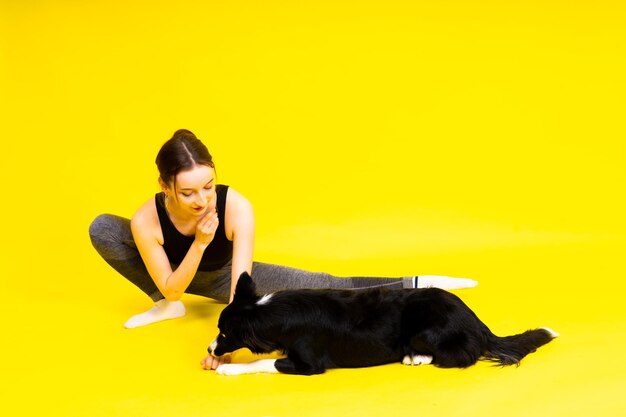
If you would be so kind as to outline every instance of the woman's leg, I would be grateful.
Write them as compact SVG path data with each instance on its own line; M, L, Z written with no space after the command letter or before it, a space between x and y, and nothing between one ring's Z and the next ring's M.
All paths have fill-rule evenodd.
M373 287L404 288L413 288L413 278L370 278L366 277L338 278L326 273L310 272L296 268L257 262L253 262L252 277L260 295L286 289L307 289L324 288L349 289ZM230 262L219 270L210 272L198 271L192 282L185 292L207 297L227 304L230 296L231 282L231 266Z
M130 227L130 219L108 214L101 214L91 223L89 231L92 244L96 250L106 262L118 272L150 297L155 302L164 298L149 274L135 244Z
M224 303L228 303L230 298L231 284L231 273L232 267L231 262L229 262L218 270L212 271L197 271L192 281L185 292L191 294L202 296L214 299L219 302Z
M150 276L136 247L130 227L130 221L125 218L108 214L99 215L91 224L89 232L93 246L106 262L150 297L156 303L154 307L144 313L131 317L125 324L126 328L136 327L166 319L180 317L185 314L185 307L180 301L172 302L166 301Z
M476 286L477 282L470 279L431 275L394 278L368 277L355 277L341 278L325 273L307 271L295 268L258 262L254 262L252 272L253 279L260 294L264 294L286 289L323 288L346 289L357 289L379 287L384 287L394 289L436 287L446 289L470 288Z
M378 287L397 288L413 288L413 281L412 277L400 278L387 278L357 277L341 278L333 276L327 273L317 272L311 272L300 269L284 266L264 263L254 262L252 272L252 277L260 294L269 293L286 289L316 289L320 288L349 289Z

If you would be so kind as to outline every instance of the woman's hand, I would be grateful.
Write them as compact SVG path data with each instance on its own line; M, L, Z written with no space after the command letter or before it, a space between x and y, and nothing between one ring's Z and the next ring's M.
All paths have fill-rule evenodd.
M214 370L220 365L224 363L230 363L231 359L229 355L218 358L211 356L213 355L209 355L201 361L201 365L204 370Z
M204 249L211 243L215 235L219 222L217 213L214 209L212 212L204 216L198 223L196 227L195 241Z

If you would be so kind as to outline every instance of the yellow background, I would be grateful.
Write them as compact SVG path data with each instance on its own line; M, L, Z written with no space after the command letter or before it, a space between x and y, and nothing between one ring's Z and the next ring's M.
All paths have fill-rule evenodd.
M1 254L2 408L4 415L89 416L244 416L395 415L617 416L626 413L624 266L626 224L624 220L626 55L626 9L620 1L273 1L138 1L0 0L0 121L2 177ZM481 283L476 289L456 291L496 333L504 335L543 325L559 331L562 337L525 359L519 368L498 369L482 363L463 371L405 367L399 364L363 369L335 370L313 377L256 375L227 378L200 370L199 363L216 331L215 323L223 305L186 295L187 317L130 331L121 327L126 318L151 306L147 298L101 261L88 240L88 224L98 213L109 212L128 217L158 189L154 158L160 145L178 128L191 129L206 143L216 159L219 181L238 189L254 203L257 219L256 259L344 275L442 274L473 277Z

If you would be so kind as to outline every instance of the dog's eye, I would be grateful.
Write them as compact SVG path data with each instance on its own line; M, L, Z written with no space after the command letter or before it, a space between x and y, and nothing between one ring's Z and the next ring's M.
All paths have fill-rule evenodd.
M223 333L220 333L220 336L225 339L226 337L227 336Z

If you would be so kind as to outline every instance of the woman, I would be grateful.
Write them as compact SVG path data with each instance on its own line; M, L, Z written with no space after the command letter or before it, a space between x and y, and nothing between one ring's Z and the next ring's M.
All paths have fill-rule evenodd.
M105 261L150 297L155 303L154 307L129 319L124 326L132 328L183 316L186 310L180 299L184 292L209 297L225 303L232 299L238 277L245 271L253 275L259 293L269 293L284 289L307 288L358 288L376 286L407 288L435 286L447 289L474 287L476 282L468 279L428 276L397 278L337 278L325 273L314 273L283 266L253 262L254 220L253 210L249 201L234 189L216 183L215 168L212 157L204 144L191 131L180 129L162 147L157 155L156 162L160 175L158 180L162 191L142 205L130 220L112 215L104 214L97 217L90 226L90 235L93 245ZM220 363L210 356L201 361L204 369L214 369Z

